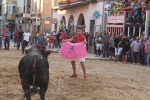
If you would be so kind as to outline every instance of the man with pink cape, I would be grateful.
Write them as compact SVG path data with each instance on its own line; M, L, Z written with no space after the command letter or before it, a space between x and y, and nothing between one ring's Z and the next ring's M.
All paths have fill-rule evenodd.
M81 53L83 54L78 53L77 55L83 56L86 57L83 55L86 55L87 54L86 49L85 43L86 45L87 43L86 39L84 35L82 35L82 29L78 29L77 31L77 35L73 36L71 39L63 40L63 42L69 42L74 40L76 43L81 43L81 46L83 46L83 47L80 47L84 49L85 47L85 52ZM83 79L86 80L87 80L86 72L86 68L84 62L85 64L85 58L81 58L78 60L80 60L80 64L81 64L84 75ZM69 77L72 78L76 78L77 77L76 68L76 64L75 63L77 59L73 59L71 62L73 70L73 74ZM63 50L61 48L60 52L60 56L64 58L65 58L62 54ZM79 56L74 56L74 58L77 57ZM82 44L83 42L85 44L83 45ZM73 45L72 48L69 49L73 49ZM67 55L66 55L66 56L70 57Z

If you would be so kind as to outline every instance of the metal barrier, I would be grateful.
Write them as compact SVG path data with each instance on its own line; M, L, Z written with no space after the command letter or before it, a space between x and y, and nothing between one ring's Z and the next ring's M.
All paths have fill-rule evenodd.
M106 31L106 32L111 33L118 33L116 34L120 33L124 33L125 27L125 21L126 17L125 19L126 15L126 12L123 12L123 15L117 16L108 16L107 18Z

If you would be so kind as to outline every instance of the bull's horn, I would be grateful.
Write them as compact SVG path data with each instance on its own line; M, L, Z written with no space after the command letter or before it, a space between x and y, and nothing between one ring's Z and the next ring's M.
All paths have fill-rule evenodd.
M59 48L55 49L51 49L45 51L51 52L55 52L59 51Z

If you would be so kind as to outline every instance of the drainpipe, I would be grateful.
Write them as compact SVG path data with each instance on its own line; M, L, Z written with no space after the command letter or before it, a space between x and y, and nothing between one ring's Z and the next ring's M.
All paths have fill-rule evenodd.
M102 31L104 31L106 26L106 25L105 12L104 5L105 7L106 2L107 1L103 0L103 9L102 22Z
M52 20L53 16L53 8L51 6L51 14L49 22L50 20L50 33L52 30L52 22L53 18Z

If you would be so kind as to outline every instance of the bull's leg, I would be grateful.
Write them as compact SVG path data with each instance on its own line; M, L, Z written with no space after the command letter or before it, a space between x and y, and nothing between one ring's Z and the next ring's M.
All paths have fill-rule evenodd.
M30 94L26 95L26 92L24 95L24 96L26 99L27 100L31 100ZM30 86L22 86L24 91L25 93L25 89L26 90L30 88Z
M45 100L45 94L47 90L48 86L48 83L47 85L41 86L40 85L40 89L39 93L40 91L40 96L41 100Z

